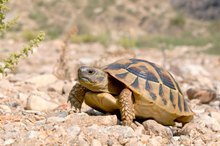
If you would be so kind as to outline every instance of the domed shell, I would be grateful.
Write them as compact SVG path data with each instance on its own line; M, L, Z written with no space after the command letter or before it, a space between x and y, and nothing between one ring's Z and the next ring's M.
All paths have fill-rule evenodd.
M145 60L137 59L131 58L133 59L125 59L119 60L111 64L104 68L104 72L105 71L118 80L127 86L134 94L139 95L135 97L135 102L139 103L144 102L149 102L155 104L157 110L164 110L168 112L168 113L172 113L173 116L180 117L179 121L183 122L187 122L191 120L193 116L193 113L188 105L185 100L182 92L178 84L170 73L164 69L153 63Z

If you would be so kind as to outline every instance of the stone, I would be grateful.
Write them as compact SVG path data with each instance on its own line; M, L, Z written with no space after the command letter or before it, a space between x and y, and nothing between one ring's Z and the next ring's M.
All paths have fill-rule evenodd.
M147 143L148 145L149 139L152 137L149 135L144 135L146 134L142 135L141 136L141 140L142 144L146 145Z
M199 99L201 103L207 104L214 100L217 96L217 93L215 91L208 89L195 89L192 88L188 89L186 93L187 93L187 95L190 100L195 99Z
M95 139L93 139L91 143L91 146L102 146L101 142L99 140Z
M190 136L185 135L181 135L179 138L180 145L181 144L185 146L185 145L188 146L186 145L191 145L192 142L191 141L189 137Z
M28 94L20 93L18 95L18 100L19 98L21 102L25 105L27 104L27 100L29 95Z
M80 135L76 144L78 146L89 146L89 143L82 137Z
M81 131L81 128L79 126L75 125L74 125L70 127L69 126L66 130L68 135L69 136L73 139L74 139L78 136Z
M0 99L2 99L6 97L4 94L0 93Z
M99 126L94 124L94 125L88 127L85 132L86 133L89 135L91 135L97 139L100 140L101 143L107 143L107 141L109 138L114 136L115 139L119 139L118 140L120 144L124 144L128 142L130 138L132 138L136 137L136 136L133 129L131 127L125 126L116 125L114 126Z
M211 117L217 120L220 125L220 112L211 112L210 115L211 113Z
M220 123L214 118L208 115L204 114L202 114L200 118L200 120L204 122L205 126L209 128L210 129L211 129L216 132L220 132Z
M145 120L147 121L143 122L143 126L145 127L146 131L147 131L151 134L157 136L159 136L170 139L171 137L172 139L173 134L170 128L162 125L158 123L154 120Z
M158 146L162 145L162 137L160 136L155 136L157 137L153 137L149 139L149 143L146 145L153 146Z
M31 83L36 85L36 87L41 87L46 86L53 83L57 80L56 76L55 76L52 74L42 74L44 75L40 75L29 78L30 79L25 80L25 82Z
M13 139L7 139L6 141L5 139L4 145L11 145L16 141Z
M57 123L64 122L66 119L62 117L54 117L56 116L47 118L47 122L52 123Z
M58 105L56 103L52 102L45 98L44 97L33 94L32 94L28 97L27 102L26 109L31 110L43 111L47 111L52 110L58 107Z
M9 106L5 105L0 105L0 112L2 109L2 111L7 113L11 113L11 110Z
M30 131L27 133L28 138L32 139L33 138L37 138L39 136L39 132L37 131L32 131L34 130Z

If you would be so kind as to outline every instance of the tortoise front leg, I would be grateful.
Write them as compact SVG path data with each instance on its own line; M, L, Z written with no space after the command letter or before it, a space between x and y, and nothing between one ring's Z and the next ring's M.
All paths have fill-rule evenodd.
M84 100L85 93L86 93L88 89L87 89L78 83L76 83L71 90L68 97L68 101L66 102L70 102L72 108L72 106L74 106L76 111L79 110L80 113L81 111L81 107Z
M122 90L119 96L119 103L121 116L122 124L124 125L131 126L132 122L133 124L133 119L135 118L134 107L132 99L132 92L127 88L126 88Z

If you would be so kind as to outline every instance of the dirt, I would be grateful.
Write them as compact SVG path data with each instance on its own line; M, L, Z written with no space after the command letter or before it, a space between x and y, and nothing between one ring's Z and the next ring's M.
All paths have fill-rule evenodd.
M61 69L58 62L61 51L62 42L58 40L46 41L41 44L39 48L35 48L34 53L19 63L14 71L0 80L0 145L74 145L85 146L89 145L96 146L111 146L124 145L128 146L137 145L168 145L172 146L179 145L203 145L216 146L220 145L220 95L219 97L220 81L219 73L220 67L220 57L200 53L199 48L184 46L169 50L162 51L148 48L144 49L134 49L127 50L115 45L105 47L96 43L75 45L77 44L69 44L66 52L64 65ZM189 100L186 95L185 97L195 114L193 121L183 126L177 122L175 126L164 126L159 124L153 120L149 120L142 124L138 124L137 128L133 129L127 126L122 126L115 115L106 115L96 111L83 104L81 113L76 113L70 108L70 104L66 102L70 90L75 82L77 69L81 64L96 66L102 66L121 58L129 58L131 57L140 58L157 63L167 69L174 75L185 95L188 88L210 89L217 93L217 97L208 103L203 104L197 99ZM22 43L6 40L1 40L0 45L6 48L18 48ZM8 53L7 49L1 49L1 58L6 57Z

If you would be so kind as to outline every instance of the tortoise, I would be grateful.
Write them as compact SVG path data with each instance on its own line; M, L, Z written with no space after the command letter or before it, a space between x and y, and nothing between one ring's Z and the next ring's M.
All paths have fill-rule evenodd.
M115 114L119 113L123 125L131 125L134 119L138 119L145 120L151 118L164 125L174 125L176 121L184 124L190 122L192 119L194 114L187 103L179 86L175 79L168 71L153 63L142 59L130 58L132 59L122 59L108 65L101 69L85 66L80 67L78 70L78 79L79 83L75 84L69 94L68 101L78 110L80 110L83 102L95 109L102 112Z

